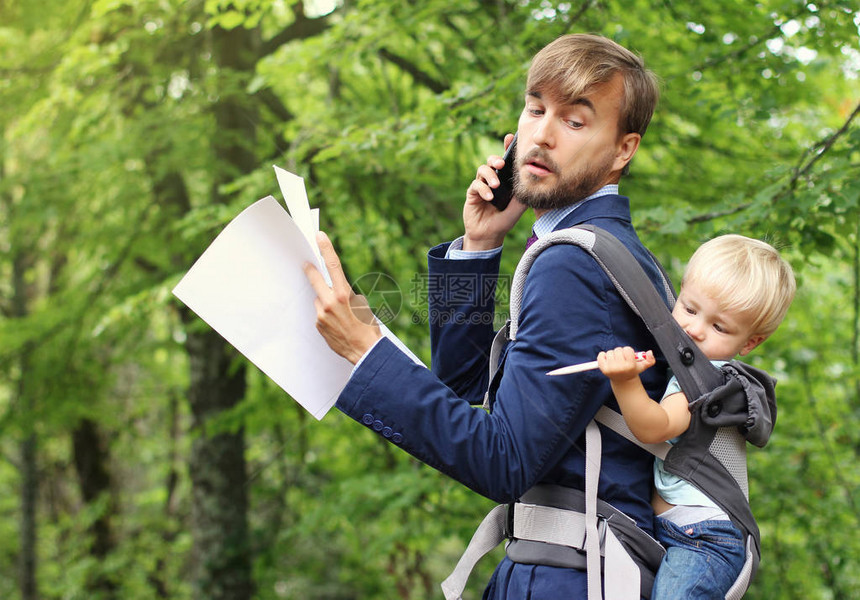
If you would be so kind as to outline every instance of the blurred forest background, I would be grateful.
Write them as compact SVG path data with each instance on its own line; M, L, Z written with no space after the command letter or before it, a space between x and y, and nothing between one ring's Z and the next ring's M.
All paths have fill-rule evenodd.
M599 32L636 51L662 79L662 101L621 191L631 197L638 232L676 278L695 245L723 231L764 238L781 247L799 275L800 291L784 326L750 360L778 376L779 422L769 447L750 452L752 504L763 533L763 564L748 599L860 598L860 209L860 21L856 0L722 0L718 3L671 0L0 0L0 597L12 599L441 599L439 587L490 503L406 456L336 411L318 423L171 296L170 290L224 225L257 198L278 193L272 163L301 174L352 279L382 273L400 298L388 326L428 361L425 283L427 247L460 234L462 200L477 167L517 125L527 64L535 51L564 32ZM525 217L512 234L502 267L512 273L531 220ZM493 565L488 559L473 578L469 594L476 599Z

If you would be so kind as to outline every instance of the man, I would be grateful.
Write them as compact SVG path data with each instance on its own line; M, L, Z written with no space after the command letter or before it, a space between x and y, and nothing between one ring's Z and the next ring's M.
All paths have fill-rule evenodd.
M583 490L585 465L583 432L603 404L618 410L607 379L597 371L564 377L548 377L545 373L559 366L593 360L601 350L621 346L657 350L654 340L592 257L574 245L551 245L537 257L526 280L516 338L505 346L493 381L489 382L488 357L492 338L493 300L475 288L472 298L463 298L462 290L447 299L443 285L470 277L480 280L497 276L503 238L528 208L534 209L536 236L587 222L602 227L623 241L657 285L657 270L631 225L628 199L617 194L617 183L639 146L658 97L656 81L637 56L604 37L572 34L558 39L537 54L529 71L523 112L519 118L513 200L503 212L489 202L499 182L494 170L505 163L499 156L491 156L468 188L464 210L465 235L451 243L438 246L429 251L430 281L443 283L430 294L433 373L414 364L372 326L364 324L350 308L351 291L328 239L321 234L320 245L334 285L330 289L313 267L307 273L317 292L318 328L332 348L357 366L336 407L426 463L501 504L515 501L536 484L552 484ZM651 532L650 483L651 457L611 432L604 432L599 497L630 516L644 531ZM497 567L484 598L526 599L585 598L586 576L584 570L518 562L506 557ZM658 398L665 384L665 366L657 366L643 382L651 397ZM469 406L483 401L489 385L490 413Z

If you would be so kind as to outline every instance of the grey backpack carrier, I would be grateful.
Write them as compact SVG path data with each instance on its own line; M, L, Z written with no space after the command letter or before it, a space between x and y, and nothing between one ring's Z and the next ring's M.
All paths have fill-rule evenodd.
M534 243L521 258L511 286L510 321L496 336L490 358L491 382L503 344L516 339L519 311L526 275L540 252L550 245L562 243L579 245L599 263L624 299L649 328L690 403L691 424L676 444L643 444L634 437L619 413L603 405L586 429L586 470L584 491L549 485L536 485L515 503L497 506L482 522L451 576L441 584L447 600L460 599L470 572L480 558L506 539L506 554L515 562L577 568L588 571L588 600L637 600L650 595L655 573L665 551L662 546L635 525L631 519L597 497L601 450L600 423L664 460L664 469L684 479L708 496L724 511L746 539L746 562L737 580L725 596L726 600L741 599L755 574L760 558L760 534L749 504L746 462L746 442L764 447L772 431L776 416L774 380L765 372L735 360L716 369L670 315L676 294L664 272L662 293L657 290L627 248L611 234L590 224L557 231Z

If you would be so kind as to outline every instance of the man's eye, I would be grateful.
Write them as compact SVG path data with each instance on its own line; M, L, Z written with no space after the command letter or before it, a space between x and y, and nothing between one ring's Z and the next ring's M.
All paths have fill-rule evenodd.
M568 127L569 126L574 129L579 129L583 127L585 125L582 123L577 121L569 120L568 122L567 120Z

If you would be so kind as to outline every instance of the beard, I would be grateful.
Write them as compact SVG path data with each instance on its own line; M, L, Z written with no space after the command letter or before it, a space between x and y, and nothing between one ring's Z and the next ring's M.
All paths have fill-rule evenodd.
M514 171L513 188L515 197L524 205L530 208L541 210L553 210L567 207L579 202L598 190L610 172L615 158L608 153L596 163L586 163L575 170L566 173L541 150L537 149L530 152L517 161L517 167ZM520 168L523 164L537 160L555 174L556 182L548 187L533 185L538 183L540 178L532 174L520 175Z

